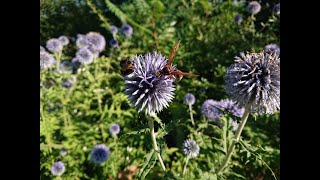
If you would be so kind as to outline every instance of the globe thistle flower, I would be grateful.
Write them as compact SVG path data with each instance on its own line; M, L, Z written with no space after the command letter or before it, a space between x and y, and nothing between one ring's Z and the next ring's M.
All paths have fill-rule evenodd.
M40 52L45 52L46 51L44 47L40 46Z
M133 73L129 75L124 77L125 83L125 93L128 97L132 105L138 109L138 113L144 110L147 114L157 113L160 112L164 108L168 107L173 98L175 88L174 87L172 79L165 76L156 77L156 74L166 65L167 61L165 57L155 52L151 54L139 55L130 60L134 63Z
M205 101L202 106L201 111L204 116L211 120L217 121L218 122L219 117L220 117L224 114L221 111L221 106L219 102L211 99L209 99Z
M93 61L94 56L92 52L86 47L84 47L80 49L76 52L76 59L82 64L87 65L92 63Z
M69 39L65 36L60 36L58 39L61 43L63 46L70 44L69 43Z
M276 4L273 8L273 11L277 14L279 15L280 13L280 3Z
M63 162L59 161L57 162L56 162L52 165L51 170L52 175L57 176L58 176L62 175L65 171L65 166Z
M188 139L184 141L183 146L183 150L185 155L191 158L196 158L194 157L198 156L200 149L199 145L193 140L189 139Z
M278 56L280 56L280 49L278 45L276 44L269 44L265 46L264 51L267 53L272 53L273 52L274 53Z
M50 52L54 53L62 51L63 47L63 46L60 41L61 40L55 39L51 39L46 42L46 47Z
M113 48L118 47L118 41L114 39L111 39L109 42L110 46L113 47Z
M97 144L91 152L91 160L92 162L97 164L101 163L105 161L109 158L110 154L110 152L109 147L108 147L103 144L99 144L98 146Z
M90 32L86 35L86 39L88 43L88 45L91 44L93 49L93 52L101 52L105 49L106 43L105 38L101 35L98 33L94 32Z
M219 107L223 110L225 110L229 112L235 116L239 117L243 117L242 116L244 112L244 108L239 108L234 101L227 99L223 99L225 100L220 100L219 103L220 104Z
M259 4L257 1L251 1L247 7L247 11L252 14L254 15L260 12L261 8L260 2Z
M109 129L110 134L115 135L119 134L120 130L120 126L117 124L111 124L111 125Z
M230 126L232 127L232 131L235 131L233 132L237 131L239 124L235 121L231 119L230 122Z
M131 26L127 24L126 24L121 27L121 31L125 36L129 37L133 34L133 30Z
M118 32L118 28L114 25L111 25L110 27L110 31L112 34L116 34Z
M188 94L185 94L184 98L184 102L189 105L193 105L194 104L196 99L195 100L195 96L191 93L186 93Z
M270 54L265 52L261 52L259 53L246 53L248 54L241 53L241 57L235 57L235 63L230 66L227 70L225 76L226 84L225 86L227 93L231 95L231 99L235 101L239 107L245 107L248 103L252 102L251 108L251 112L254 112L258 114L271 114L277 111L280 107L280 65L279 67L280 58L274 54Z
M73 64L71 62L67 61L62 61L59 66L58 71L61 73L72 73L73 69Z
M235 16L234 21L238 24L240 24L243 20L242 16L238 14L238 15Z
M77 34L76 45L78 49L79 47L79 49L84 47L88 45L87 39L85 35L81 34Z
M65 88L69 88L73 85L74 81L75 80L69 79L68 79L62 83L61 86Z
M76 70L81 66L81 62L79 61L77 57L76 57L74 58L73 58L71 62L72 62L73 68L75 70Z
M40 52L40 68L43 69L47 69L51 67L55 62L56 61L54 57L50 54L44 51L45 52Z
M63 148L61 149L60 149L59 153L62 157L63 156L67 155L68 152L67 149Z

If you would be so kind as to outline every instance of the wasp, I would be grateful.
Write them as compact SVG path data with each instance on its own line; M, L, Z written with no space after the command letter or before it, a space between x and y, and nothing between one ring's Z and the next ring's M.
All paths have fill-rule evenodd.
M157 72L157 77L163 76L165 75L167 75L171 78L176 80L174 81L179 81L185 76L194 77L198 76L193 74L180 71L178 68L172 65L172 62L177 51L180 45L180 41L178 41L173 48L169 56L168 63L163 67L161 71Z
M120 62L121 72L122 76L126 76L132 73L133 73L133 69L134 65L132 61L128 60L121 60Z

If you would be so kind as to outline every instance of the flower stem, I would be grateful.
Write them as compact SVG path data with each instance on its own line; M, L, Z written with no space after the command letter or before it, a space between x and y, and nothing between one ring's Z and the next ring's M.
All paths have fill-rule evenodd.
M223 119L224 123L223 130L223 140L224 150L226 154L228 152L228 148L227 143L228 145L227 140L227 129L228 131L227 121L224 117Z
M149 118L149 122L148 122L150 130L152 142L153 142L153 146L154 150L156 153L158 157L158 159L164 172L166 172L166 169L161 156L160 153L160 151L157 144L156 137L154 130L154 120L153 118Z
M241 123L240 123L235 135L235 139L233 139L232 143L228 149L227 154L223 163L221 167L218 169L217 174L220 174L227 166L231 158L233 152L235 148L236 142L237 144L240 138L241 133L245 125L249 115L251 106L252 103L248 103L245 108L245 110L243 115L241 119Z
M193 126L195 125L193 117L192 109L192 105L189 104L189 109L191 121Z
M183 176L184 176L188 162L190 158L188 155L183 169L182 177Z

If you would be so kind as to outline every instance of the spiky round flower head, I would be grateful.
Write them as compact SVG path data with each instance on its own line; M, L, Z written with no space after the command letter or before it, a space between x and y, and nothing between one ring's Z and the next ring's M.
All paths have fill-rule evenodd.
M58 71L61 73L72 73L73 69L73 64L71 62L67 61L62 61L59 66Z
M210 99L209 99L205 101L202 106L201 111L204 116L211 120L217 121L219 117L221 117L223 114L220 109L221 107L220 108L220 103L217 101Z
M199 145L193 140L189 139L188 139L184 141L183 146L183 150L185 155L190 157L191 158L196 158L194 157L198 156L200 149Z
M78 49L82 48L88 45L87 39L85 35L81 34L77 34L76 45Z
M278 45L276 44L269 44L265 46L264 50L266 53L270 53L274 52L277 56L280 56L280 49Z
M133 73L129 75L124 77L125 83L125 94L128 95L130 101L132 105L138 109L138 112L144 111L148 114L156 113L160 112L164 108L168 107L173 98L175 88L174 87L172 79L166 76L162 76L158 77L155 75L166 65L167 61L165 57L155 52L151 54L139 55L130 60L134 63Z
M74 58L73 58L71 62L72 62L73 68L75 70L76 70L81 66L81 62L79 61L77 57L76 57Z
M113 47L113 48L118 47L118 41L114 39L111 39L109 42L110 46Z
M40 52L45 52L46 51L44 47L40 46Z
M185 94L184 98L184 102L188 105L193 105L194 104L196 99L195 100L195 96L191 93L186 93L188 94Z
M275 5L273 9L274 12L279 15L280 13L280 3L279 3Z
M93 51L101 52L105 49L106 43L105 39L101 34L94 32L88 32L90 33L86 34L86 37L88 44L92 45L93 49Z
M59 153L62 157L63 156L67 155L68 152L67 149L63 148L61 149L60 149Z
M240 24L243 20L242 16L238 14L239 15L237 15L234 17L234 21L238 24Z
M241 57L235 57L235 63L230 66L227 70L225 77L226 83L225 87L228 94L231 95L231 99L235 101L239 107L245 107L248 103L252 102L251 108L251 112L259 114L272 114L277 111L280 107L280 65L279 67L280 58L276 55L272 53L270 54L263 51L259 53L246 53L248 54L241 53Z
M123 26L122 24L121 31L125 36L130 37L133 33L133 29L130 25L126 24L124 24Z
M116 34L118 32L118 28L114 25L111 25L110 27L110 31L112 34Z
M109 147L108 147L103 144L98 144L100 145L96 145L91 152L91 160L92 162L97 164L101 163L105 161L109 158L110 152L110 151Z
M51 67L55 62L55 58L50 54L44 51L45 52L40 52L40 68L43 69L47 69Z
M65 171L65 166L63 162L59 161L57 162L56 162L52 165L51 170L52 175L57 176L58 176L62 175Z
M244 112L244 108L239 108L234 101L227 99L223 99L225 100L220 100L219 103L221 105L219 105L222 110L225 110L229 112L235 116L239 117L243 117L242 116Z
M94 56L92 52L86 47L84 47L80 49L76 52L76 57L81 64L87 65L92 63L93 61Z
M120 130L120 126L119 125L114 123L115 124L111 124L111 127L110 125L109 130L110 134L115 135L119 134Z
M54 53L62 51L63 47L63 46L60 41L60 40L53 38L55 39L51 39L46 42L46 47L50 52Z
M261 8L260 2L259 4L257 1L251 1L247 7L247 11L252 14L254 15L260 12Z
M64 46L69 44L69 39L65 36L61 36L58 38L62 45Z

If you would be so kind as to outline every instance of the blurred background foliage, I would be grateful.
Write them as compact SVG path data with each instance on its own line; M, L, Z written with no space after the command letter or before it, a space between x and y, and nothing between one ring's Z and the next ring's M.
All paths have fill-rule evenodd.
M180 39L181 44L174 61L180 70L200 75L197 79L185 78L177 84L176 97L169 107L158 115L171 131L163 137L164 161L173 174L179 174L183 167L184 157L181 148L182 142L187 138L195 138L201 147L199 159L191 160L188 167L187 179L211 178L209 170L221 162L223 154L220 142L214 138L221 138L218 126L210 126L201 114L201 104L208 99L218 100L228 98L225 92L223 77L228 67L240 52L264 50L265 45L272 43L280 45L280 17L271 10L280 1L259 1L262 7L261 12L253 16L246 11L248 1L196 0L183 0L179 1L159 0L40 0L40 45L45 46L47 40L65 35L72 41L64 50L62 59L70 62L76 51L75 42L77 34L85 34L91 31L100 33L107 39L107 47L94 63L73 74L61 74L57 72L41 72L41 144L41 179L51 179L50 168L53 162L58 159L65 161L67 171L62 177L69 179L117 179L118 175L128 170L130 165L140 169L146 155L152 148L149 135L141 131L146 125L145 117L131 108L123 92L124 88L119 66L120 60L156 50L168 56L174 44ZM250 152L239 144L231 166L225 179L272 179L271 168L279 180L280 172L280 117L278 113L274 115L251 116L242 134L243 141L254 148ZM94 145L105 142L114 152L106 164L96 167L88 161L88 155ZM108 42L113 37L109 29L112 24L119 28L124 24L130 24L133 28L133 35L129 38L117 34L119 48L111 48ZM190 125L187 105L183 104L183 96L188 92L196 95L196 102L193 106L194 117L198 130ZM112 138L108 133L108 126L115 121L121 126L120 139ZM157 162L146 178L156 179L164 176ZM61 83L70 77L76 77L76 83L70 88L61 88ZM68 156L61 157L58 150L63 147L69 149ZM238 25L233 18L239 13L244 20Z

